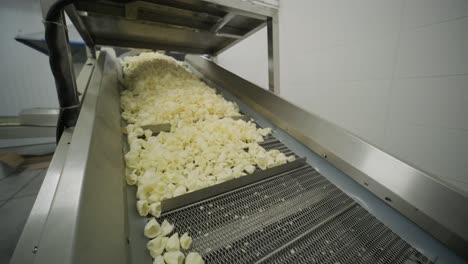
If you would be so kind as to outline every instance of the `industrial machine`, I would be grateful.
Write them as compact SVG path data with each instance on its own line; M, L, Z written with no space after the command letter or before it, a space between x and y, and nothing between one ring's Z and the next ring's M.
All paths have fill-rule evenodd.
M296 161L164 201L161 219L168 219L180 229L191 231L194 249L201 253L207 263L464 263L468 258L468 197L445 185L427 173L399 160L338 127L279 97L278 24L278 3L274 1L242 0L61 1L42 0L44 19L49 32L48 42L62 111L59 117L59 140L54 157L18 244L11 263L151 263L142 230L147 219L138 216L135 206L135 189L125 184L123 156L127 141L121 132L119 97L122 87L119 57L128 55L107 47L141 48L173 51L186 54L185 61L194 73L226 98L237 103L243 113L253 118L259 127L273 127L273 135L263 143L263 147L297 155ZM264 26L268 26L269 92L218 66L214 61L215 56ZM61 8L65 10L87 45L89 58L76 80L69 60L66 27Z

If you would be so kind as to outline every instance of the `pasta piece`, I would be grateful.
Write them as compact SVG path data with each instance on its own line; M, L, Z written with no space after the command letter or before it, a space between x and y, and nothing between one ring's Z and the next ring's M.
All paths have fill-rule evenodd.
M147 199L149 202L154 203L161 201L161 196L157 193L152 193Z
M168 239L167 237L163 237L159 236L151 240L147 243L147 249L149 250L152 257L155 258L163 253L164 250Z
M159 218L161 214L161 203L159 202L154 202L156 203L152 203L149 207L149 210L150 214L154 216L154 217L158 217Z
M137 202L137 209L140 215L140 216L144 216L148 215L149 211L149 205L147 201L145 200L140 200L138 201Z
M183 264L185 257L183 253L179 251L171 251L173 252L168 252L164 253L164 259L167 264Z
M159 235L163 236L166 236L170 234L173 230L174 227L166 220L165 219L161 225L161 234Z
M173 251L178 251L180 248L180 244L179 237L178 233L174 233L168 240L166 244L166 251L170 252Z
M255 166L254 166L250 164L246 166L245 166L244 170L249 174L252 174L255 170L256 169Z
M180 241L180 246L184 249L189 249L191 245L192 242L192 238L187 234L189 233L185 233L181 236Z
M126 176L126 181L128 185L136 185L137 181L138 181L138 177L135 173L131 173Z
M160 234L161 232L161 228L160 224L155 220L157 219L152 218L151 220L146 223L144 230L144 235L149 238L154 238Z
M186 257L185 263L188 264L205 264L204 260L203 259L199 253L195 252L190 252Z
M180 185L174 190L173 195L174 197L182 195L186 193L187 191L185 186L181 185Z
M164 257L162 256L156 256L153 261L153 264L165 264Z

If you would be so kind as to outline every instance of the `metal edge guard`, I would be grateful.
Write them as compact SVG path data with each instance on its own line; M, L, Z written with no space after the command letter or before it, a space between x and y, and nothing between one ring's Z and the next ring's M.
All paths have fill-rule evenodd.
M205 188L173 198L165 200L161 202L162 213L163 213L191 204L201 201L220 194L225 193L238 188L263 180L268 178L297 168L305 164L305 158L300 158L288 163L265 170L258 170L252 174L218 184Z
M468 260L468 252L464 249L468 248L468 212L466 208L468 197L446 186L428 174L403 162L333 124L305 111L284 99L249 82L215 64L215 63L197 55L187 55L186 62L207 79L228 91L268 119L274 124L291 135L314 152L324 157L332 164L369 190L460 255Z

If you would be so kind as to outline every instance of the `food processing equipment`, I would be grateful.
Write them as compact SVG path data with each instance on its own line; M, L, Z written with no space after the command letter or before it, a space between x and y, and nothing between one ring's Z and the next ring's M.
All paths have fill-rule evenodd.
M192 233L194 249L201 253L207 263L463 263L468 257L468 197L445 185L427 173L405 163L338 127L279 97L278 8L276 1L182 0L123 1L66 1L42 0L44 22L48 28L51 56L61 107L58 135L60 139L52 162L12 259L13 263L152 263L145 246L147 241L142 232L146 219L137 215L135 207L135 189L125 184L123 157L127 142L121 131L123 124L120 117L119 96L122 87L119 57L131 54L118 54L106 46L166 50L188 54L184 60L194 73L226 98L237 103L242 113L252 117L259 127L273 127L274 133L262 144L265 149L276 149L299 157L296 161L164 201L162 219L169 219L178 229ZM268 29L269 92L218 66L214 61L215 56L266 25ZM88 47L89 58L76 81L71 68L64 17L59 10L63 7ZM55 15L47 15L55 8Z

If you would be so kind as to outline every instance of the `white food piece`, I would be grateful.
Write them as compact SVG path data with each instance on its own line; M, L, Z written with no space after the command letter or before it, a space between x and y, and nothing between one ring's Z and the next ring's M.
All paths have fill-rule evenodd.
M146 223L144 230L144 235L149 238L154 238L160 234L161 232L161 228L160 224L155 220L157 219L152 218L151 220Z
M137 202L137 209L140 215L140 216L144 216L148 215L149 211L149 205L147 201L145 200L140 200L138 201Z
M148 202L153 203L155 203L161 201L161 196L157 193L150 193L152 194L148 197L147 198ZM145 186L144 184L143 186Z
M154 202L156 203L152 203L149 207L149 213L155 217L157 217L159 218L161 214L161 203L159 202Z
M127 57L121 63L126 88L121 94L122 117L128 124L123 130L127 137L130 149L125 155L126 168L125 173L127 184L137 186L137 198L142 202L136 205L141 216L150 213L157 218L161 215L160 201L178 196L253 173L257 167L263 170L295 160L293 156L287 157L277 150L267 151L258 144L264 141L264 137L272 133L271 128L258 128L254 122L223 117L240 116L238 105L226 100L194 75L181 63L163 54L151 52L144 52L137 56ZM154 134L149 130L144 130L142 126L164 124L171 124L171 131Z
M167 264L183 264L185 257L183 253L179 251L171 251L173 252L168 252L164 253L164 259Z
M147 248L150 252L151 256L154 258L161 255L163 252L165 248L168 238L166 237L159 236L151 240L147 243Z
M180 120L202 120L207 116L215 116L219 117L228 116L236 116L240 115L236 104L225 100L213 90L200 80L173 58L161 54L149 52L146 52L136 56L124 58L123 66L124 82L127 90L123 91L121 97L121 105L123 110L122 117L130 123L138 123L142 125L157 124L176 122Z
M186 193L187 191L186 187L184 185L180 185L174 190L173 195L174 197L182 195Z
M203 264L205 263L202 257L199 253L195 252L190 252L186 257L185 264Z
M252 174L255 170L256 169L255 166L254 166L250 164L248 164L244 169L248 174Z
M126 175L126 181L128 185L136 185L138 180L138 176L134 173L133 173Z
M270 128L262 128L264 129L259 129L259 134L263 136L266 136L272 133L272 129Z
M183 234L180 238L180 246L184 249L189 249L191 245L192 241L192 239L187 232Z
M178 251L180 248L179 234L178 233L174 233L169 239L166 244L166 251L170 252L173 251Z
M153 261L153 264L165 264L164 257L162 256L156 256Z
M143 186L138 186L136 194L136 197L141 200L145 200L146 198L146 194L144 188L143 190Z
M174 227L166 220L165 219L161 225L161 234L159 235L163 236L166 236L170 234L173 230Z

